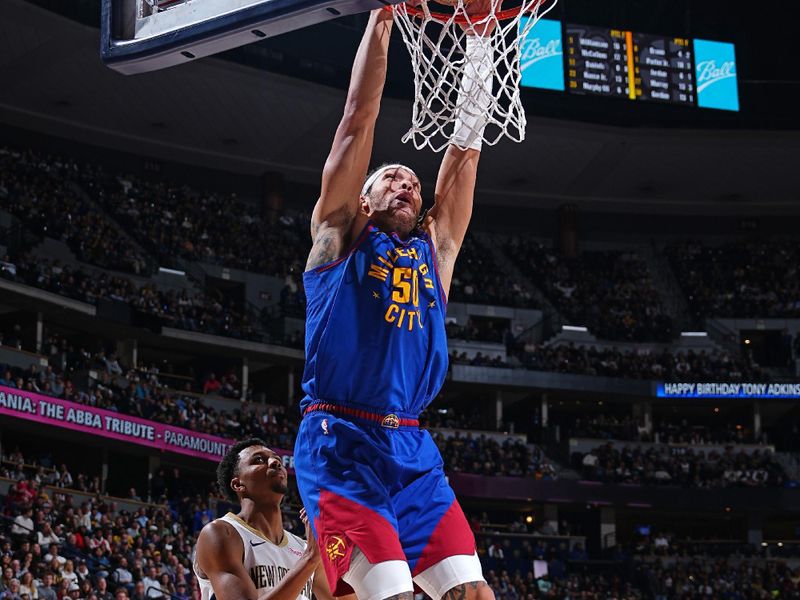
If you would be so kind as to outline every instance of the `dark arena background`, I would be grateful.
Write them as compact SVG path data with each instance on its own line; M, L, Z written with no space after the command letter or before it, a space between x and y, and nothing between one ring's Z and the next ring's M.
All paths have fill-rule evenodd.
M522 51L541 65L523 77L522 98L528 117L527 140L483 148L472 227L457 262L448 308L450 370L444 389L422 418L442 451L446 473L474 529L485 575L499 600L800 598L800 151L796 22L780 4L741 6L724 1L562 0ZM301 278L310 244L309 221L366 14L351 15L163 70L125 77L100 62L100 0L3 0L0 21L0 539L0 600L198 598L190 561L201 526L231 509L213 482L216 463L233 440L259 435L281 454L291 472L303 363L305 297ZM415 166L429 203L440 158L402 144L414 91L407 51L395 38L373 157ZM302 535L295 487L284 500L285 527ZM637 72L633 87L618 77L629 66Z

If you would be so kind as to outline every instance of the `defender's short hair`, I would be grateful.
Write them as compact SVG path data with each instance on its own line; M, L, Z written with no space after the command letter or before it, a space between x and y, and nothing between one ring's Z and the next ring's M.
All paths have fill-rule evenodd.
M258 445L266 447L269 447L266 442L258 438L253 437L239 442L232 446L226 453L217 467L217 482L222 492L229 501L234 502L239 502L239 498L230 485L231 481L238 471L239 454L243 450L249 447Z

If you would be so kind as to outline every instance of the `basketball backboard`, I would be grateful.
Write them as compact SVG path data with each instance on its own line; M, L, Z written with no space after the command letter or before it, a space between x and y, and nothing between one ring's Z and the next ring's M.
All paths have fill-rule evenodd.
M106 65L124 74L133 74L156 70L184 63L276 35L342 16L367 11L394 3L398 0L101 0L101 57Z

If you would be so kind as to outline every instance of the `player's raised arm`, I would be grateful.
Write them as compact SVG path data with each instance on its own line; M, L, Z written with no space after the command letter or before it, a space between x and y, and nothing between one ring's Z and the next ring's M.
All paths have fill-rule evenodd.
M352 68L351 79L343 116L335 135L331 150L323 170L321 193L313 212L311 222L312 249L305 268L310 269L338 258L346 249L354 230L363 227L363 218L359 218L359 197L371 157L375 123L377 119L387 70L387 53L392 25L392 12L381 9L372 11Z
M269 591L259 596L257 589L242 563L244 551L242 540L229 524L215 520L203 528L198 538L196 549L196 562L199 569L210 581L217 600L296 600L319 565L319 555L315 544L312 552L306 552L294 567Z
M429 213L430 219L429 229L436 247L439 274L445 294L448 295L456 259L464 239L471 218L477 169L480 154L480 150L470 149L464 150L452 145L447 150L443 158L438 175L435 192L435 204Z
M448 295L456 258L463 242L472 214L474 192L483 134L491 101L493 80L493 49L487 38L493 34L494 25L480 27L466 35L465 62L464 73L461 79L453 137L440 165L435 191L435 203L429 214L430 219L427 224L437 249L439 273L445 293ZM479 12L489 9L486 0L477 0L470 5Z

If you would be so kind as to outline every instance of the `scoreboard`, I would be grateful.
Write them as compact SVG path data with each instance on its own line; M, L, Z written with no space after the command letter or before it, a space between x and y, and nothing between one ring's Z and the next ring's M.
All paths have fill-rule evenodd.
M628 60L628 43L624 32L616 30L606 30L575 25L566 25L567 73L567 83L569 91L580 94L592 94L623 97L629 95L629 72L634 71Z
M633 49L634 81L632 97L636 99L669 102L680 104L694 105L696 90L694 81L692 52L690 41L685 38L672 38L627 32L627 36L632 39Z
M626 98L633 101L657 102L738 111L738 96L735 59L733 44L678 37L655 35L631 31L573 24L563 26L563 64L564 76L560 81L551 75L544 77L543 68L553 70L554 65L548 65L542 60L527 73L528 63L523 60L523 85L553 89L565 89L572 94ZM561 23L541 20L522 41L522 55L531 54L538 58L561 59L562 52L553 52L548 56L533 51L540 48L561 48Z
M695 87L693 80L693 65L690 41L684 38L670 38L621 30L596 28L577 25L566 25L567 69L567 83L569 91L574 93L626 97L632 100L658 101L694 105Z

